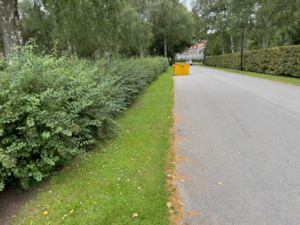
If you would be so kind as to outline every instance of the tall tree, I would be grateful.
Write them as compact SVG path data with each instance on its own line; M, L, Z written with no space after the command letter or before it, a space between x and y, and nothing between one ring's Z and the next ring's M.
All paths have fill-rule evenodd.
M23 44L22 31L19 15L18 10L18 1L16 0L0 0L0 17L3 40L6 58L10 64L12 63L12 59L14 50L15 47Z
M289 26L293 21L294 10L296 9L295 0L258 0L255 7L256 11L255 13L257 20L257 30L261 32L262 40L262 48L267 49L270 45L270 41L271 37L277 33L276 31L284 29L284 27Z
M175 56L177 52L180 52L191 45L194 39L194 29L195 27L194 18L191 12L190 12L180 3L176 0L160 0L155 6L152 12L151 19L153 26L153 30L154 40L152 48L154 53L163 55L169 58L172 64L175 60Z
M207 51L210 54L221 54L231 52L236 52L243 43L245 50L252 49L265 48L299 43L298 39L299 35L299 24L300 0L208 0L196 0L192 10L198 14L198 21L199 26L206 27ZM244 41L240 40L244 35Z
M123 9L120 15L123 18L120 26L120 30L119 34L120 38L120 53L122 54L131 56L136 55L143 57L148 54L149 47L151 43L152 39L152 25L149 21L141 19L140 13L130 5L126 5Z
M239 46L235 43L240 32L237 27L233 18L233 5L231 0L214 0L210 1L204 0L197 0L192 10L199 15L198 22L199 26L197 28L202 30L206 27L207 38L209 47L207 53L210 54L222 54L230 52L235 52Z
M46 52L50 52L53 44L53 30L54 26L53 21L53 16L45 10L45 6L41 0L37 0L33 1L24 0L19 3L19 9L23 31L23 36L24 42L26 42L33 38L35 43L39 46L39 48Z
M251 0L248 0L244 2L242 2L238 0L232 0L232 4L233 20L237 27L239 28L240 32L240 60L240 70L244 70L244 67L243 63L244 59L245 41L245 34L250 28L252 21L253 10L255 2Z
M133 29L134 36L135 40L135 44L138 50L139 55L142 57L147 53L153 37L152 32L152 25L150 21L150 15L152 8L156 1L157 0L131 0L131 6L135 11L137 16L136 20L131 24L134 24Z

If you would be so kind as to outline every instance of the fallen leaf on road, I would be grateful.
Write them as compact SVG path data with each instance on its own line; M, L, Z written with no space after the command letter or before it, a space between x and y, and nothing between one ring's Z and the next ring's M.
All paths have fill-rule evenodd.
M186 212L186 213L188 217L194 217L202 215L200 213L200 212L193 211L190 211Z

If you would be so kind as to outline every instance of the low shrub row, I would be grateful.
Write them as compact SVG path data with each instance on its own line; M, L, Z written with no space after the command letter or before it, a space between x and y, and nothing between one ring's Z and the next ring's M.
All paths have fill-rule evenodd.
M284 47L272 48L264 50L258 50L245 52L244 61L244 69L247 71L277 75L300 77L300 46L286 46ZM236 53L237 54L228 54L217 56L210 56L206 57L205 64L211 66L219 67L236 69L240 69L240 54Z
M15 59L13 65L0 72L0 189L3 189L5 184L12 184L25 189L49 176L53 171L75 156L85 151L97 141L112 135L114 124L114 119L117 114L126 109L128 105L132 103L136 96L160 74L167 68L168 64L166 60L162 58L131 59L127 60L117 59L92 62L75 58L57 58L50 56L38 56L32 53L31 47L25 47Z

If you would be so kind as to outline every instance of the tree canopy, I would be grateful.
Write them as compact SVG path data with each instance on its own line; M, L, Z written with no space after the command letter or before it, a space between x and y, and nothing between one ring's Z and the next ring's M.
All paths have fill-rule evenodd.
M4 25L22 34L23 38L26 42L32 38L43 52L50 52L54 45L59 54L66 52L77 55L81 57L92 58L110 55L141 56L152 54L165 55L174 60L175 53L182 50L191 45L194 40L194 17L179 0L74 0L66 0L62 1L50 0L21 0L23 1L12 0L13 4L10 10L18 13L14 24L5 21L1 21L1 30L4 38L7 31ZM13 43L4 39L3 43L14 45L21 44L20 42ZM5 5L6 0L0 0L0 6ZM16 23L20 27L15 27Z
M207 40L208 47L207 54L215 55L239 51L241 47L241 35L245 34L244 46L246 50L259 49L265 49L271 47L300 44L300 34L299 30L300 18L300 0L209 0L194 0L193 13L197 21L197 38Z

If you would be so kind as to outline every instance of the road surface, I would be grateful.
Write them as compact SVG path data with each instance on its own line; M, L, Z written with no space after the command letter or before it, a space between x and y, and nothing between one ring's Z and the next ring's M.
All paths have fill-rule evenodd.
M200 225L300 225L300 87L247 76L234 74L200 66L192 66L191 75L186 77L175 77L175 85L176 143L179 159L177 171L181 179L178 180L179 191L184 205L185 214L183 224Z

